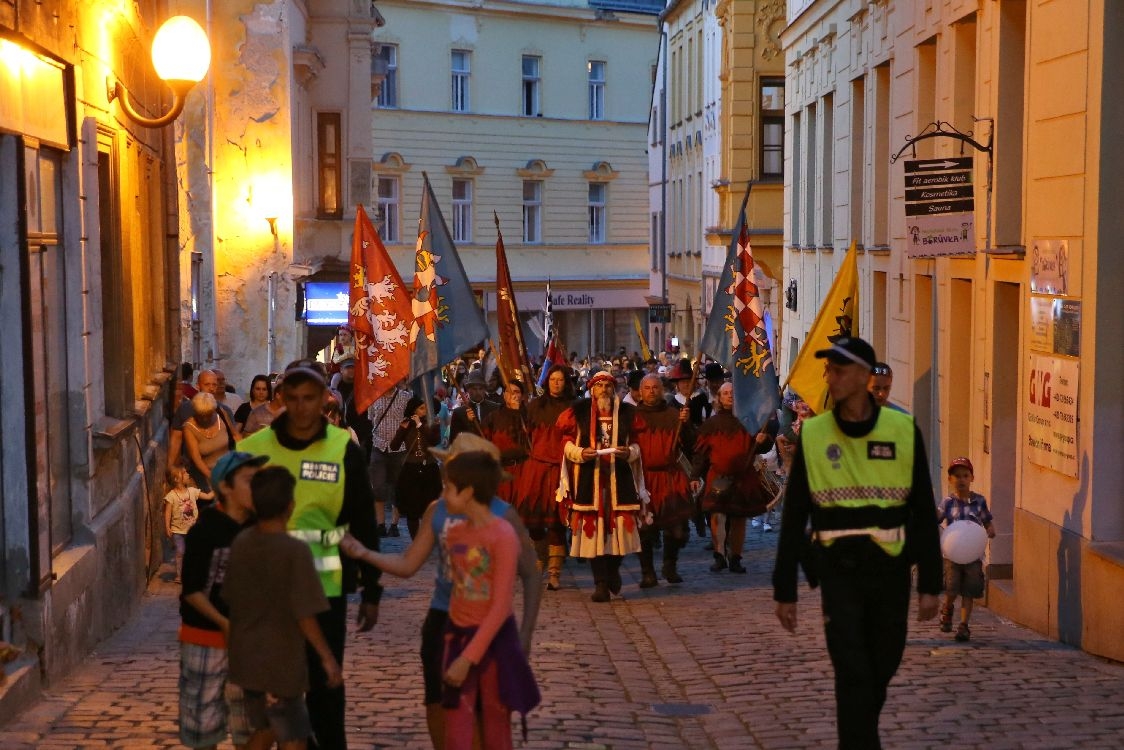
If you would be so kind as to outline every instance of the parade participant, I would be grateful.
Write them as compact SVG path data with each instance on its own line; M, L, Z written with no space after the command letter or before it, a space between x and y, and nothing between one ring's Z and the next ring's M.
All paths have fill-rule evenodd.
M689 359L682 359L681 358L667 374L666 379L673 385L673 392L669 400L675 408L686 406L690 409L691 419L696 426L702 423L703 409L707 402L706 395L696 392L696 379Z
M290 534L309 543L331 609L316 618L337 662L342 665L346 632L347 593L356 589L357 577L363 584L358 616L359 632L369 631L376 625L382 588L379 584L380 571L372 566L343 564L338 545L347 530L368 547L379 548L374 517L375 498L371 488L362 449L350 439L349 433L328 424L322 412L327 390L324 375L313 360L296 360L285 369L281 389L286 411L268 427L243 440L239 449L268 456L271 463L287 467L297 479L295 509L289 524ZM344 722L346 704L343 687L329 687L317 653L309 653L310 687L306 697L318 748L346 749Z
M515 504L536 545L540 561L545 563L548 577L547 588L553 591L559 589L561 570L566 556L565 529L559 519L558 508L555 499L558 488L562 461L562 440L557 428L558 417L572 404L574 397L572 385L568 377L570 367L563 365L554 365L547 372L547 391L529 402L526 416L531 441L529 458L524 465L514 495Z
M441 475L437 461L429 454L429 449L439 445L440 435L440 424L428 421L428 406L423 399L415 396L407 402L404 412L404 417L389 446L392 451L404 450L404 457L397 480L395 491L395 501L397 510L406 520L411 539L417 535L419 524L424 511L441 493Z
M719 391L726 378L726 374L722 365L716 362L708 362L703 369L705 384L705 389L702 394L703 398L692 401L692 422L697 425L714 414L718 409Z
M825 378L835 409L804 421L789 477L773 581L776 615L785 629L794 633L797 625L797 570L801 560L820 582L827 648L834 668L839 748L881 748L877 726L889 684L900 663L906 643L912 564L917 564L918 620L932 619L937 613L942 571L932 487L921 433L910 416L877 406L866 387L876 359L872 347L860 338L840 337L829 348L817 351L815 357L825 359ZM804 530L810 520L813 538L809 547Z
M530 438L524 405L524 386L520 380L511 380L503 390L504 407L489 412L481 424L483 437L495 444L501 454L501 464L508 477L501 481L496 494L507 503L515 504L515 490L519 483L523 468L530 451Z
M570 555L589 559L595 583L594 602L608 602L611 594L619 594L621 587L620 566L623 556L639 551L638 520L641 503L631 465L640 457L639 447L632 441L634 407L622 403L614 396L615 380L608 372L600 371L589 377L590 398L580 400L560 415L557 425L562 435L564 461L560 487L560 501L569 513L569 525L572 535Z
M483 370L481 365L468 373L464 380L464 387L469 399L453 411L450 423L450 441L454 440L460 432L468 431L481 436L481 426L486 416L493 411L499 408L499 404L487 399L487 385Z
M446 543L448 530L466 521L466 516L452 513L443 498L439 498L426 509L418 534L403 553L394 554L369 551L349 535L340 545L347 555L361 558L392 575L408 579L416 574L436 547L438 551L434 590L427 615L422 626L420 654L423 672L427 727L435 750L445 748L444 715L442 704L444 634L453 586ZM523 593L522 617L519 630L519 639L524 653L529 655L542 594L541 582L532 541L515 509L494 496L489 506L493 515L505 519L516 531L521 543L518 571ZM447 450L431 449L432 453L445 463L462 453L489 452L498 463L500 453L494 444L472 433L462 433Z
M888 408L905 413L909 411L889 401L889 397L892 389L893 377L893 370L886 362L876 362L872 369L870 381L868 387L878 406Z
M414 394L405 387L403 379L376 400L368 409L367 414L372 426L371 448L368 471L371 485L376 496L376 505L375 509L377 532L380 536L399 536L398 524L399 518L395 495L398 479L405 456L405 446L392 450L390 445L401 423L405 418L405 406ZM385 524L387 503L391 506L391 523L388 528Z
M728 568L733 573L747 573L741 561L747 518L763 511L766 504L754 458L755 454L769 452L774 441L765 427L755 435L748 432L733 412L733 384L725 383L719 388L718 411L699 428L693 465L694 489L698 490L700 481L704 477L703 509L709 513L712 536L715 540L714 561L710 568L713 573Z
M661 531L663 535L663 553L662 574L668 583L681 583L682 579L677 570L679 551L686 542L686 523L693 513L693 504L689 496L688 478L677 460L681 450L688 453L694 439L694 429L689 420L688 407L673 408L665 401L661 379L656 375L646 375L640 383L641 402L636 411L636 423L633 436L640 450L644 475L644 486L649 495L650 522L645 522L640 533L641 545L640 557L642 573L640 588L650 588L658 584L654 563L654 548Z
M337 329L337 335L330 347L330 354L328 358L328 374L334 374L338 372L343 361L349 359L354 359L355 355L354 333L350 325L344 324Z
M641 393L641 381L647 373L642 370L632 370L628 372L626 379L627 391L621 402L636 406L640 404L642 400ZM661 381L660 395L663 399L663 390Z

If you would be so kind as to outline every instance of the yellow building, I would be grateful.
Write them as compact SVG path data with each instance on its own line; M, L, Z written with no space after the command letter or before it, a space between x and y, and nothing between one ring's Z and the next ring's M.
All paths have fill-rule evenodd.
M125 101L143 118L174 117L171 91L157 76L148 52L156 29L168 16L166 4L106 1L95 3L4 3L0 10L0 319L6 328L0 339L0 625L0 638L23 650L0 687L0 716L9 716L43 684L57 681L101 640L128 620L162 560L164 462L173 364L179 361L176 189L175 164L168 131L125 114ZM181 61L199 60L185 47L177 47Z
M494 311L496 211L525 325L524 337L533 355L542 350L541 329L532 323L544 306L546 281L550 280L556 326L565 349L584 353L640 349L633 327L633 314L646 314L648 221L645 206L645 140L649 93L659 40L653 18L661 3L564 0L553 2L491 2L469 6L453 1L385 0L378 5L388 24L373 35L379 46L375 65L382 76L373 119L374 168L380 233L404 275L411 275L424 172L428 175L468 275L489 311Z
M665 333L678 339L683 353L695 354L709 314L747 187L752 185L746 214L754 256L764 274L760 286L765 309L780 322L779 294L782 250L783 140L784 66L777 36L785 18L782 2L739 2L700 0L673 0L660 15L664 36L650 128L649 175L653 257L649 301L671 304L672 316ZM652 337L660 339L660 325L651 325Z
M926 438L935 487L943 491L947 464L957 456L969 456L975 467L975 489L988 497L999 531L987 554L989 608L1050 636L1117 660L1124 659L1124 604L1117 594L1124 585L1124 471L1122 467L1121 288L1124 267L1113 254L1121 229L1117 207L1122 158L1113 138L1122 124L1117 58L1124 36L1122 6L1097 0L1042 3L1026 0L970 1L830 2L792 1L783 41L787 69L786 274L799 284L799 306L786 317L786 340L798 348L851 239L860 245L860 332L896 371L892 399L911 409ZM935 197L919 185L945 186ZM937 132L911 146L907 139Z

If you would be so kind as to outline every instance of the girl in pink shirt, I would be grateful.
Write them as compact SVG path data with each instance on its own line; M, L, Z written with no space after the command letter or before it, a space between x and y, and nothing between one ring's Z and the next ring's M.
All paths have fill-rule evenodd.
M489 505L498 484L502 469L496 459L484 451L457 454L445 464L444 496L449 513L467 516L467 522L448 529L446 541L453 587L445 639L445 668L446 750L471 749L474 724L479 721L484 748L504 750L512 747L510 712L517 709L523 715L539 703L540 695L519 640L513 613L513 596L520 541L510 523L492 513Z

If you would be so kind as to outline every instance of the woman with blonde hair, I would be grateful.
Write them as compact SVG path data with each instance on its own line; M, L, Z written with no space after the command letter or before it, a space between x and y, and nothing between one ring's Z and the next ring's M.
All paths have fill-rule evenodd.
M198 488L204 492L210 491L210 472L220 457L231 450L234 442L230 428L219 413L217 402L211 393L199 392L191 400L193 415L184 422L184 441L189 459L187 469Z

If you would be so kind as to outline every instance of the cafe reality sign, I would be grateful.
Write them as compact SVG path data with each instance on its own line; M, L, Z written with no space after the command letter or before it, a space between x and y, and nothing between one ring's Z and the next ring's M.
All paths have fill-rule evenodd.
M975 254L974 209L974 191L972 181L973 157L950 157L905 161L905 207L908 248L908 256L912 258L970 254Z

